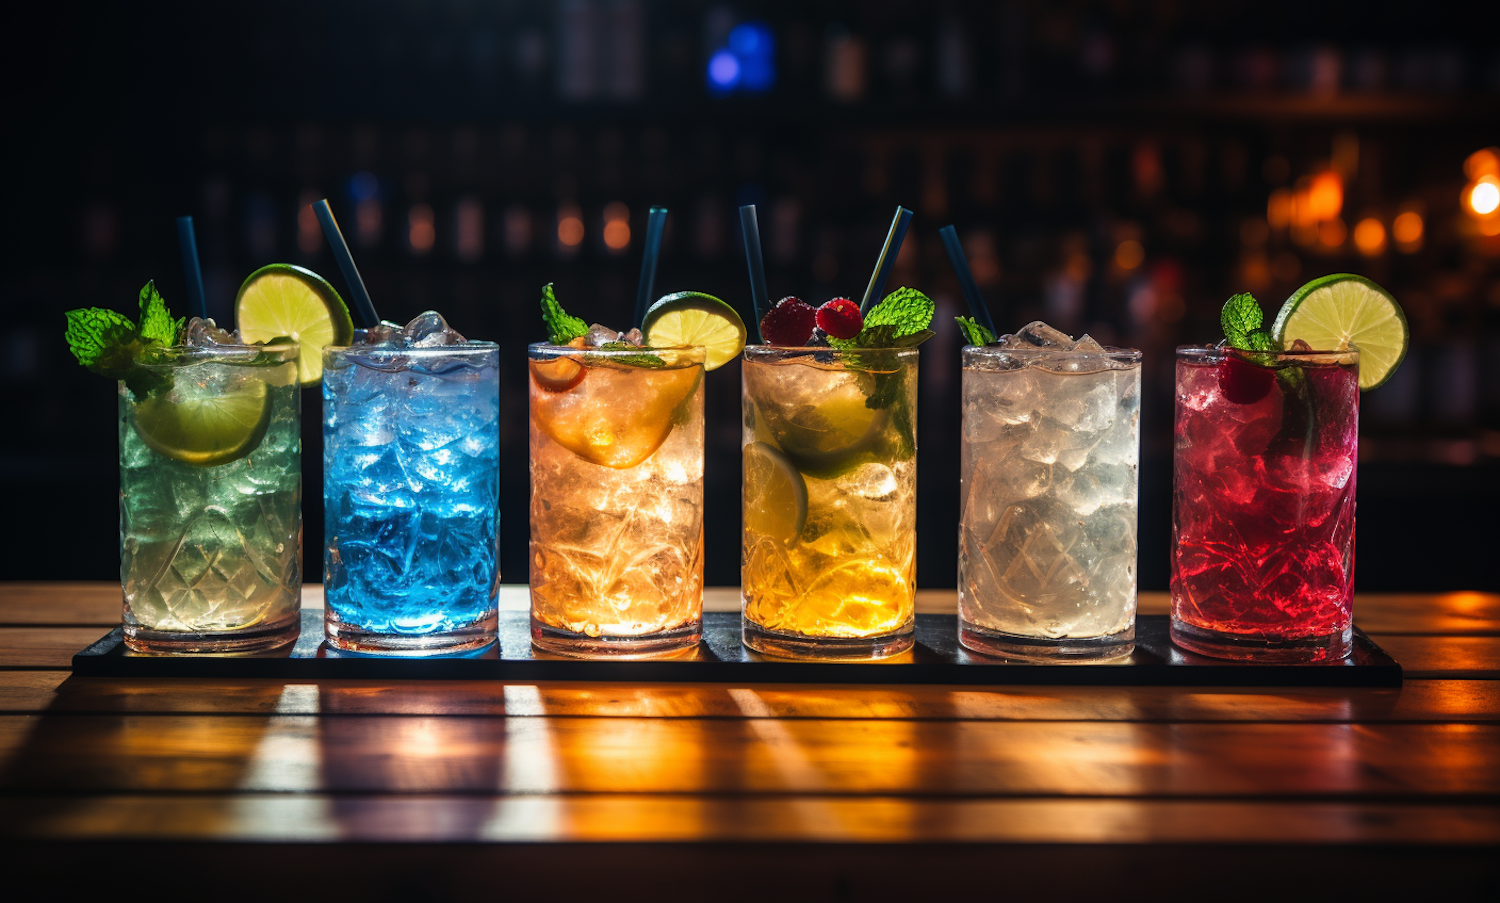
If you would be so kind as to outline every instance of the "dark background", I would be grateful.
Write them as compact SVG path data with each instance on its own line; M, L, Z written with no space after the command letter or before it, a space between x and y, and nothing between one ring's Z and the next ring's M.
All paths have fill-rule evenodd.
M648 206L671 208L657 291L696 288L726 298L751 319L735 205L758 203L772 296L860 296L896 205L917 211L891 285L915 285L939 300L939 336L921 352L919 583L954 586L957 512L959 292L935 232L956 223L1002 332L1036 319L1146 352L1139 571L1143 589L1166 588L1170 506L1171 347L1217 340L1216 311L1230 293L1253 290L1271 314L1293 288L1325 272L1360 271L1394 291L1412 323L1412 352L1392 383L1365 398L1359 480L1359 586L1369 590L1495 588L1496 505L1500 500L1500 225L1464 211L1465 160L1500 141L1500 55L1494 14L1441 4L934 2L915 4L446 0L435 2L40 4L7 14L5 270L9 315L0 362L6 408L0 486L9 509L0 578L112 579L118 570L113 387L74 364L63 341L63 310L91 304L129 310L147 278L185 308L173 218L195 216L211 305L224 315L242 278L273 260L303 264L344 285L306 204L330 197L382 316L400 321L435 307L465 334L502 343L502 569L508 582L525 580L527 475L524 344L543 337L535 299L547 281L573 314L622 326L630 315ZM739 373L734 363L709 377L707 580L738 583ZM710 62L745 22L773 41L767 90L711 86ZM309 580L321 573L320 395L304 395L306 549ZM1342 190L1337 211L1316 218L1303 203L1332 178ZM1392 229L1403 213L1421 218L1421 237L1398 243ZM562 242L576 219L582 241Z

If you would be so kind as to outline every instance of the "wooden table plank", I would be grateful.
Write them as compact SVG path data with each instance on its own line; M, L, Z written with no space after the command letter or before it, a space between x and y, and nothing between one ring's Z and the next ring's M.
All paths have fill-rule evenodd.
M687 798L667 795L531 796L433 796L213 794L170 797L108 794L85 798L38 795L0 801L0 837L108 839L127 833L136 838L271 842L388 841L407 842L692 842L1061 843L1298 843L1319 846L1404 843L1428 846L1500 843L1500 809L1452 805L1296 802L1022 799L949 800L897 797Z
M776 718L947 720L1327 722L1500 722L1500 681L1412 680L1399 689L1341 688L1285 688L1051 687L991 688L928 686L901 687L680 684L499 683L490 681L208 680L73 678L60 671L0 671L0 711L83 714L482 715L526 717Z
M422 717L418 716L98 716L0 716L0 788L33 792L227 791L406 793L780 793L990 796L1346 797L1411 799L1470 795L1500 802L1500 725L1035 722Z

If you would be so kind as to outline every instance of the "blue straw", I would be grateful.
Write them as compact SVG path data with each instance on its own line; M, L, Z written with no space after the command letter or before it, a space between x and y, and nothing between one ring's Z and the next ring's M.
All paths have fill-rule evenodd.
M638 288L634 326L641 327L644 323L645 315L653 297L655 279L661 244L668 210L663 207L651 207L649 212L642 266Z
M376 327L380 321L348 247L326 199L322 199L312 205L322 228L325 237L328 241L344 277L354 308L353 313L360 326L367 329Z
M180 252L188 291L191 316L201 318L207 318L208 314L199 257L197 252L193 220L191 216L180 216L176 221Z
M866 313L881 297L913 214L911 210L898 206L885 243L860 306L861 314Z
M755 205L743 205L739 209L743 236L745 245L755 319L758 333L760 321L770 309Z
M961 288L971 315L978 324L988 330L991 335L998 336L989 311L968 264L954 226L949 224L938 231L951 263L960 282Z

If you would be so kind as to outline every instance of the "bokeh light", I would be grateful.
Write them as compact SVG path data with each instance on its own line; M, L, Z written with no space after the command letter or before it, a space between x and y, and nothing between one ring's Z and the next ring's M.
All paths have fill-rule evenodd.
M1117 246L1114 257L1115 264L1122 270L1130 271L1136 268L1143 262L1145 256L1143 247L1140 242L1133 239L1127 239Z
M1380 254L1385 250L1387 242L1386 231L1384 226L1380 220L1374 217L1366 217L1356 224L1354 232L1354 243L1361 254L1372 257Z
M1466 193L1467 205L1472 212L1481 216L1486 216L1500 210L1500 178L1489 174L1482 176L1471 185Z
M1420 248L1425 233L1425 224L1421 215L1416 210L1408 210L1399 214L1392 223L1392 235L1401 251L1410 253Z

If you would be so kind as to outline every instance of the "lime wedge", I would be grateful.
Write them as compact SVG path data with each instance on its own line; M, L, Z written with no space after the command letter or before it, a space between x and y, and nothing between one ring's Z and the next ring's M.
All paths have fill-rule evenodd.
M696 292L679 292L662 297L647 311L642 328L647 345L654 347L699 346L706 348L705 370L712 371L738 356L744 347L747 335L746 328L737 312L727 303L710 295Z
M271 417L266 382L248 378L239 381L227 390L213 394L181 398L169 393L149 395L135 407L134 429L147 446L167 457L190 464L204 467L227 463L243 457L258 447L266 432Z
M1361 390L1369 390L1386 383L1404 358L1409 345L1409 330L1403 311L1390 293L1366 278L1351 274L1332 274L1309 282L1291 295L1280 309L1272 328L1272 339L1284 349L1299 339L1316 351L1346 350L1352 345L1359 351L1359 382Z
M806 523L808 506L806 485L800 473L787 457L766 443L757 442L744 446L744 528L750 534L769 537L788 546L799 538Z
M249 343L266 342L278 337L288 337L299 345L299 378L302 385L313 385L321 382L322 350L327 345L347 345L353 338L353 325L348 309L333 287L320 276L300 267L286 264L270 264L252 273L240 287L236 300L236 323L243 341Z

